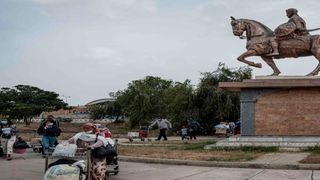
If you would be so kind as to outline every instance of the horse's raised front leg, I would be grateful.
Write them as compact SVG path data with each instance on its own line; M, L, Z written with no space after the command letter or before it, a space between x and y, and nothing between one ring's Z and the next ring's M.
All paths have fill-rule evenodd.
M280 70L279 70L274 62L273 58L271 57L261 56L262 59L272 68L273 72L274 73L270 75L273 76L277 76L281 73Z
M249 61L245 59L246 57L255 56L257 55L257 52L253 50L249 50L239 56L237 59L242 62L254 67L260 68L262 67L261 63L256 63Z

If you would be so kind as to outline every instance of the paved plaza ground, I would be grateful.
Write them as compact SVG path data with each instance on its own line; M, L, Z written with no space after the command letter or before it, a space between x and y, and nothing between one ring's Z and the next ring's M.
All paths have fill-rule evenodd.
M120 156L120 172L117 176L111 175L110 180L181 180L217 179L218 180L240 180L244 179L261 180L284 180L288 179L307 180L313 180L320 179L320 166L316 164L300 164L299 161L304 158L310 153L292 152L288 152L286 153L280 152L266 154L254 160L247 162L210 162L182 161L176 160L154 159L127 157ZM29 148L26 153L22 155L13 154L13 161L6 161L0 158L0 180L43 180L45 159L41 157L41 154L35 153ZM128 141L125 139L121 139L118 141L123 142ZM299 168L305 170L294 170ZM260 168L253 168L251 167L259 167ZM244 167L242 168L235 168L237 167Z
M132 162L126 162L120 161L120 173L114 177L114 175L110 176L110 180L210 180L214 179L221 180L243 180L247 179L254 180L287 180L291 179L302 180L313 180L320 179L320 171L308 170L281 170L259 169L230 168L212 167L188 166L171 165L161 164L136 163ZM43 179L44 159L40 158L29 158L25 159L19 158L12 161L0 161L0 180L39 180Z

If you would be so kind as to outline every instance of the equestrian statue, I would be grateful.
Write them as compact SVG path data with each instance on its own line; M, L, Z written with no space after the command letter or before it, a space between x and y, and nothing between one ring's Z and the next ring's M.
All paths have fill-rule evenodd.
M313 76L318 75L320 68L320 35L310 35L309 31L319 30L320 28L307 30L305 21L298 15L298 10L291 8L286 10L287 17L290 19L285 23L277 27L274 32L263 24L257 21L246 19L237 19L231 16L231 23L234 35L247 40L247 44L246 45L247 51L240 55L237 59L242 62L254 67L260 68L262 67L261 63L256 63L246 60L247 57L254 56L260 56L273 70L272 76L277 76L281 73L272 59L277 59L289 57L294 57L294 58L313 55L319 62L316 68L306 76ZM242 35L246 32L245 36Z

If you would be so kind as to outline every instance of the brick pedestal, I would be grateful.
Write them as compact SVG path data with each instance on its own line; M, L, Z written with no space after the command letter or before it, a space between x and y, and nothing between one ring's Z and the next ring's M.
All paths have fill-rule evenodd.
M316 77L260 77L259 79L245 80L242 82L228 82L220 83L218 86L224 89L232 91L239 91L241 99L241 121L242 125L241 134L243 136L253 136L251 135L262 136L270 135L277 136L316 136L320 135L320 78Z

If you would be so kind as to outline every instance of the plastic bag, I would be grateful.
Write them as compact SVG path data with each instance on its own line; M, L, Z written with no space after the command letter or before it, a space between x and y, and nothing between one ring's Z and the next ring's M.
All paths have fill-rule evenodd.
M46 172L44 176L44 180L58 180L56 179L63 180L79 180L80 178L80 168L79 168L76 166L74 166L62 164L63 165L56 165L49 168Z
M73 144L71 144L63 142L63 143L58 144L55 148L54 152L53 152L52 156L59 156L70 157L74 157L77 149L77 145Z

